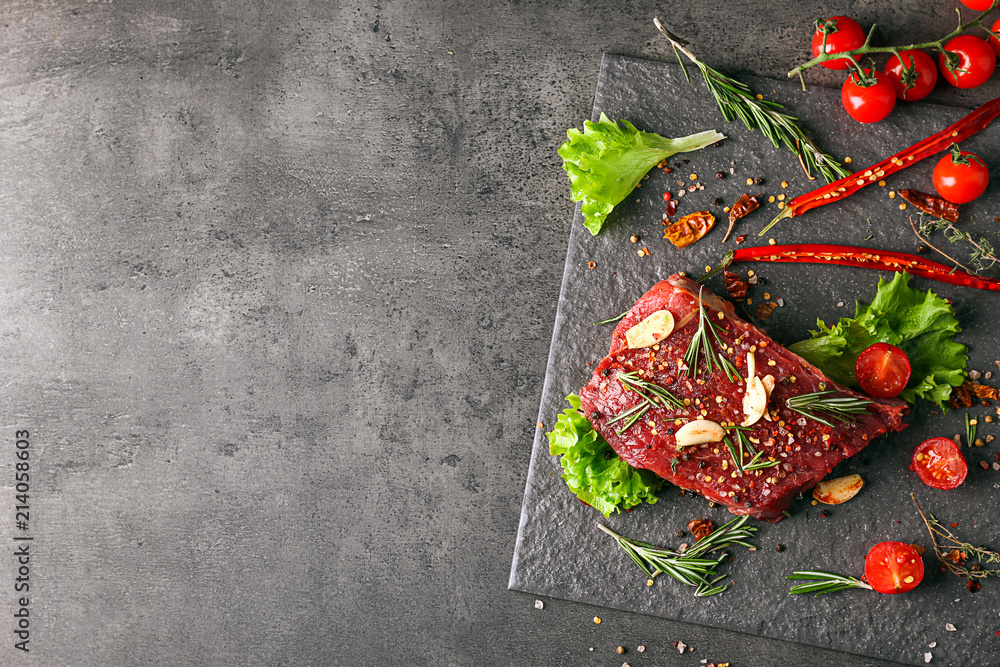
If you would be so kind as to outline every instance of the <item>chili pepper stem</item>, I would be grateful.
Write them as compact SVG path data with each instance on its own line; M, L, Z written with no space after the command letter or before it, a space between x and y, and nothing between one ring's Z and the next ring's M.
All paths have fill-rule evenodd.
M821 51L820 55L788 71L787 76L791 78L815 66L828 61L859 56L876 53L895 53L901 50L933 49L945 54L944 45L951 39L974 27L978 27L991 35L996 36L994 32L982 23L985 16L1000 4L1000 0L995 0L989 9L981 13L974 19L965 24L961 24L961 13L959 12L959 26L952 32L937 40L922 43L903 46L873 47L869 44L876 26L873 25L863 46L853 50L826 54L825 49Z
M759 232L758 236L762 236L772 228L776 224L780 221L787 218L793 217L791 209L786 206L778 215Z

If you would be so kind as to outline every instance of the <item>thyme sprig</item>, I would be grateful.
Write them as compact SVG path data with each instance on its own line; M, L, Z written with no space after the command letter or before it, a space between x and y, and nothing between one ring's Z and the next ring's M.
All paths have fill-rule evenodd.
M818 171L828 184L851 173L834 158L820 149L795 122L799 119L781 111L786 108L777 103L756 98L747 85L724 75L703 63L686 46L687 42L668 31L655 17L654 23L658 30L668 39L688 81L690 77L681 55L682 54L698 68L708 89L714 97L723 116L728 123L739 118L749 130L756 128L776 146L783 144L798 158L804 172L810 180L816 180L812 173Z
M794 68L787 73L788 78L799 76L808 69L827 61L879 53L892 53L898 56L899 51L917 49L932 49L944 54L949 68L954 71L958 69L959 61L958 54L946 51L944 47L949 40L972 28L979 28L991 35L996 36L994 32L983 23L983 19L999 4L1000 0L995 0L989 8L967 23L963 23L961 11L956 8L959 25L954 31L937 40L922 43L903 46L896 46L874 47L869 44L877 29L877 25L873 25L867 36L863 45L857 49L834 53L827 53L825 48L827 35L824 34L823 44L820 50L820 55Z
M1000 262L997 252L989 241L983 237L976 239L967 231L958 229L953 223L942 218L935 218L921 213L918 226L914 224L911 216L910 225L918 239L930 248L943 256L960 268L969 273L978 273L991 268ZM929 241L927 237L937 231L944 231L945 239L950 243L967 242L973 247L968 261L972 268L965 266Z
M856 578L823 571L816 570L812 571L794 571L792 575L788 575L786 579L797 580L807 580L812 583L794 585L788 592L792 595L806 593L813 593L817 596L824 594L852 588L861 588L869 590L874 590L872 586Z
M850 415L867 413L866 406L873 403L873 401L847 396L836 396L837 392L829 390L798 395L786 400L786 406L790 409L815 421L831 427L836 425L825 417L849 423L854 421ZM824 417L817 413L825 413Z
M926 515L911 492L911 497L930 534L936 556L952 574L967 580L982 579L992 576L1000 576L1000 569L983 569L981 563L1000 563L1000 554L980 546L978 547L962 541L936 519L933 514ZM966 567L966 561L973 560L970 565Z
M684 403L668 390L654 383L641 379L635 372L625 373L619 371L616 376L626 389L637 394L643 401L617 415L605 422L609 425L625 420L624 424L615 432L619 435L623 433L651 409L661 407L684 408Z
M666 574L686 585L696 588L694 595L698 597L712 596L724 591L729 587L718 583L727 575L717 575L716 568L727 556L723 550L736 545L757 549L749 540L754 537L757 527L744 527L748 517L744 516L733 520L714 531L683 552L665 548L621 536L602 524L598 524L599 528L613 538L620 547L648 577L653 578L662 573ZM707 555L722 551L716 558Z
M732 363L724 356L715 352L711 343L710 336L720 348L724 347L719 334L719 327L706 316L702 296L703 286L699 291L698 299L699 317L699 325L689 344L684 356L684 361L688 368L687 373L690 378L697 373L698 360L704 355L706 371L711 374L715 368L719 368L723 370L731 383L737 383L740 379L739 372Z

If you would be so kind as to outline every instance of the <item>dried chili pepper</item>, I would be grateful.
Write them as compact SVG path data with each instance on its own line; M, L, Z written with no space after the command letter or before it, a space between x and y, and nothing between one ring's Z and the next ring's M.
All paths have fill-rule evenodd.
M759 203L755 196L743 194L735 204L731 208L729 212L729 227L723 241L727 240L733 229L736 221L744 217L751 212L759 207Z
M748 289L748 283L740 278L739 273L724 270L724 282L727 290L732 297L738 299L746 296Z
M908 273L950 284L1000 292L1000 280L980 277L917 255L907 253L850 246L821 244L795 244L791 245L768 245L738 249L728 252L720 265L704 276L702 280L733 263L752 261L797 263L823 263Z
M697 518L689 521L687 525L688 529L696 539L698 541L707 537L714 531L716 527L713 521L710 519Z
M1000 113L1000 97L984 104L954 124L924 140L870 167L791 200L773 220L760 232L761 236L780 220L797 216L807 211L850 195L868 185L875 183L889 175L949 148L954 143L963 141L989 125Z
M952 223L956 223L958 219L958 205L936 196L910 189L902 189L897 191L902 198L920 210L935 217L944 219Z
M679 248L684 248L699 240L712 229L715 223L715 217L708 211L700 211L682 217L675 223L664 229L664 237Z

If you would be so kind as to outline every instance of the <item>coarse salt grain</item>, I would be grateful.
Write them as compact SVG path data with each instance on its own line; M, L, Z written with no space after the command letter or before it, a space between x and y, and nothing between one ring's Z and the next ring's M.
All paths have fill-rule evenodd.
M680 641L678 641L677 646L679 653L683 654L685 650L687 647L687 645Z
M924 662L926 663L930 663L933 657L931 653L929 652L925 652L924 655Z
M937 642L935 641L933 642L931 642L928 646L928 648L934 648L937 646Z
M534 605L535 609L543 609L544 607L544 602L541 600L535 600Z
M953 625L954 624L948 623L946 624L945 625L945 629L950 632L954 632L958 629Z

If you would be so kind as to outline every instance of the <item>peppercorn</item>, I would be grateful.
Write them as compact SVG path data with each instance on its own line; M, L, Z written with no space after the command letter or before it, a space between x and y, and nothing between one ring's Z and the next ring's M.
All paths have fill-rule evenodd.
M822 510L820 513L820 517L822 518L826 518L829 516L829 512L826 510Z
M698 464L698 468L700 469L704 469L706 464L705 463L704 461L699 461Z
M927 245L921 245L916 248L918 249L917 250L918 254L928 254L930 250Z
M721 180L725 178L725 173L722 171L718 171L716 174L716 178Z
M722 205L722 201L720 198L716 197L717 198L713 198L712 203L713 206L718 206Z
M610 449L604 452L604 458L609 461L612 460L615 455L616 454Z
M679 538L683 538L686 534L687 533L683 530L677 530L675 533L675 537Z
M600 413L596 410L591 413L591 418L593 419L597 419L600 417Z
M747 501L744 503L744 507L746 508L750 508L752 507L752 503L751 501Z
M601 373L603 377L606 377L610 375L610 369L608 368L606 368L602 370Z
M777 544L775 547L775 549L778 553L779 552L783 551L785 547L781 544Z
M668 427L666 430L666 434L668 435L672 435L676 432L675 431L672 427Z
M754 180L754 184L757 185L762 185L764 182L764 178L760 177L755 177Z

